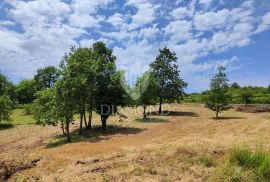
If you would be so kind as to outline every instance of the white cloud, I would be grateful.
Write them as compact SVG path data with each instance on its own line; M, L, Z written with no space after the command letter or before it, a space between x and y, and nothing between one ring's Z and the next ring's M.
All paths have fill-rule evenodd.
M171 35L170 38L170 40L175 42L176 43L180 41L182 41L186 40L191 39L192 35L191 31L192 27L192 23L189 21L184 20L180 20L178 21L173 21L168 24L164 29L166 33L166 34Z
M130 27L132 29L138 28L148 24L154 21L156 18L157 17L156 12L160 7L160 5L154 5L151 3L147 1L143 0L130 0L125 4L128 5L133 6L137 8L137 13L131 16L132 20Z
M77 13L84 14L92 14L97 12L99 7L103 7L108 5L108 4L112 2L112 0L73 0L72 2L72 6L73 10Z
M127 26L126 23L125 19L123 15L119 13L115 13L115 14L109 17L106 21L111 24L115 27L118 28L122 28Z
M194 24L197 30L208 31L213 29L214 28L222 28L225 26L230 15L230 11L226 9L221 10L216 12L196 13L196 14L194 18Z
M155 27L157 26L155 25L152 27L144 28L140 30L139 37L143 39L145 38L148 39L154 38L160 31L159 28Z
M10 21L0 21L0 26L13 26L16 24L14 22Z
M87 14L72 14L71 16L70 14L69 20L70 24L77 27L84 28L97 27L99 26L99 22L101 22L97 18Z
M261 22L257 28L255 32L255 33L259 33L264 31L268 29L269 29L270 25L270 12L269 12L263 16Z
M185 7L180 7L175 9L169 14L175 19L185 19L187 17L192 16L192 12L187 8Z

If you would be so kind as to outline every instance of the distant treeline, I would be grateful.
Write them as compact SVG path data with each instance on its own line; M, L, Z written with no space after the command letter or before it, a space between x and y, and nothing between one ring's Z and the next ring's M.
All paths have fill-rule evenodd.
M248 100L248 104L270 104L270 84L267 88L263 87L254 87L250 86L240 87L238 83L233 83L230 87L228 92L230 97L230 99L229 99L231 104L246 104L246 97ZM183 102L188 103L204 103L205 96L207 95L209 91L204 91L200 93L194 93L188 94L185 98Z

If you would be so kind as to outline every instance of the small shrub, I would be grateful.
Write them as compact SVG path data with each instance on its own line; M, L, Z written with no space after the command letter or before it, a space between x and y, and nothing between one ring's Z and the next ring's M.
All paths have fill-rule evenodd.
M25 115L31 115L32 113L32 105L30 104L24 104L23 106Z

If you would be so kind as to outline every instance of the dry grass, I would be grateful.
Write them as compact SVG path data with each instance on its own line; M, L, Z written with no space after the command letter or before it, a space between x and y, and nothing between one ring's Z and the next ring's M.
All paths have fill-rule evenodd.
M221 119L217 120L212 119L214 114L200 105L189 104L181 105L176 104L174 105L165 105L164 110L174 111L166 116L158 116L153 113L157 108L150 108L149 113L153 112L149 120L145 121L140 120L142 113L142 109L126 108L119 111L128 117L127 118L116 116L110 118L108 122L111 126L108 133L104 135L98 131L98 129L89 132L85 131L85 136L80 138L74 134L74 142L69 144L63 143L50 147L47 145L58 139L56 138L61 129L53 127L43 127L32 125L22 126L0 131L0 158L7 160L14 160L18 162L28 162L37 158L41 158L36 167L18 172L9 179L11 181L23 180L23 179L35 181L128 181L203 181L208 179L219 167L226 158L234 146L245 143L252 147L260 144L266 151L270 151L270 113L244 113L231 110L221 114ZM99 118L95 114L94 121L94 126L99 125ZM73 126L76 128L77 124Z

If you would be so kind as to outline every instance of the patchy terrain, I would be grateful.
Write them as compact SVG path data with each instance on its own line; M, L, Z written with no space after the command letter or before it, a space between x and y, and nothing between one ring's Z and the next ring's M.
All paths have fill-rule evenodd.
M84 136L78 136L77 131L73 131L73 143L65 143L63 138L58 135L62 133L59 127L28 125L22 125L0 131L0 173L8 175L1 180L18 181L141 181L212 181L219 178L219 172L234 146L247 145L253 148L259 145L266 151L270 151L270 113L245 113L232 110L222 113L220 119L216 120L212 118L214 114L200 105L187 104L183 105L166 105L163 109L172 111L167 116L158 116L152 113L147 121L140 120L142 111L134 108L126 108L119 111L128 117L114 116L107 121L110 125L107 133L103 135L98 127L99 119L96 115L93 131L84 131ZM151 108L152 112L157 108Z

